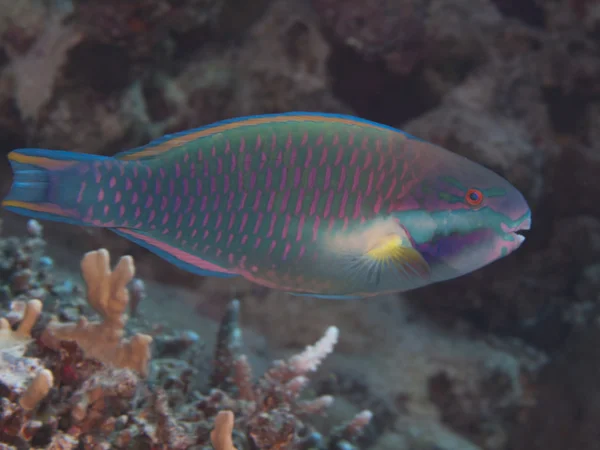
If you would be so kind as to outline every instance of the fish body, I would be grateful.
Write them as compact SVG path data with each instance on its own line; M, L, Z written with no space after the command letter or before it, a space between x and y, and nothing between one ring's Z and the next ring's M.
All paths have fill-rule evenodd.
M520 192L499 175L465 158L393 128L349 116L309 113L289 113L239 118L167 136L137 148L108 157L45 149L18 149L9 154L15 177L11 191L3 203L5 208L27 216L85 226L104 227L148 249L180 267L201 275L227 277L242 276L259 284L297 294L333 298L360 298L387 292L401 292L460 276L513 252L525 239L516 232L530 227L530 209Z

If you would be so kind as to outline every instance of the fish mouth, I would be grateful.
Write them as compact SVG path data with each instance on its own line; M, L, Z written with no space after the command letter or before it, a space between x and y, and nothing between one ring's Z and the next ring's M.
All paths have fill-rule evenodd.
M509 227L502 223L503 232L504 231L508 237L509 235L511 240L517 241L518 245L522 244L526 237L522 233L530 230L531 226L531 217L529 216L520 223L520 224L514 227Z

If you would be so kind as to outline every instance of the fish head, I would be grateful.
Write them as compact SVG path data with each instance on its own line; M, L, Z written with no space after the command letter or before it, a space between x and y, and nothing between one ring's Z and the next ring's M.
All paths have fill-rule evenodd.
M508 181L493 171L461 156L449 152L443 154L429 170L422 172L422 177L410 191L414 210L398 211L397 216L410 235L414 245L431 267L431 282L441 281L461 276L487 265L513 252L521 246L525 239L521 233L531 227L531 212L527 202L521 192Z

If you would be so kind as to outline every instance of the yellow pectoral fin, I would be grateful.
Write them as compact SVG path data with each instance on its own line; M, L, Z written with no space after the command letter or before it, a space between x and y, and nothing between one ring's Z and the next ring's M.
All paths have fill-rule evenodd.
M385 268L389 265L393 265L401 274L426 279L431 275L431 268L419 251L412 247L411 242L398 235L394 234L385 237L378 241L377 244L367 251L366 255L377 262L377 266L381 269Z

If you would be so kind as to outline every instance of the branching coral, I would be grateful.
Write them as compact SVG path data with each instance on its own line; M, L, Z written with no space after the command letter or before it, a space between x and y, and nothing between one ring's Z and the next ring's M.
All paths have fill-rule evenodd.
M0 318L0 382L11 390L12 394L20 396L19 403L24 410L32 410L47 395L53 384L53 375L49 370L45 369L39 360L35 358L28 358L24 356L27 345L31 342L31 331L41 313L42 303L35 298L24 305L22 319L17 329L13 331L8 320L4 318ZM13 302L13 308L17 309L23 306L18 302Z
M76 341L87 357L95 359L109 365L121 368L130 368L143 376L147 376L148 364L151 356L150 347L152 339L149 335L137 334L129 339L123 339L124 329L127 319L126 311L129 303L129 293L126 285L133 279L135 272L133 259L129 256L122 257L112 273L109 264L110 260L108 251L104 249L86 253L81 263L82 273L87 286L87 298L89 303L102 317L102 321L90 322L82 316L77 323L59 323L53 320L47 327L41 339L49 346L57 349L58 341Z
M310 426L303 423L302 418L315 414L322 414L333 401L333 397L325 395L315 399L299 400L301 393L308 383L307 374L316 370L324 358L332 352L338 337L338 329L331 326L317 343L285 361L279 360L256 382L252 382L252 371L246 356L240 353L241 343L241 332L238 321L239 311L239 301L232 302L221 324L216 352L212 382L214 386L220 386L223 390L216 388L201 403L202 409L208 411L228 410L238 418L245 437L240 436L239 448L279 449L298 450L312 448L351 449L353 443L370 421L372 415L370 411L363 411L351 422L332 435L328 442ZM218 440L221 446L226 445L223 435L233 417L228 414L215 418L215 427L211 433L211 439ZM244 445L244 437L253 444Z

